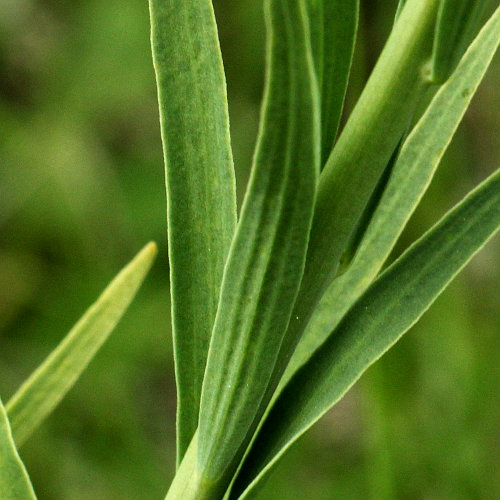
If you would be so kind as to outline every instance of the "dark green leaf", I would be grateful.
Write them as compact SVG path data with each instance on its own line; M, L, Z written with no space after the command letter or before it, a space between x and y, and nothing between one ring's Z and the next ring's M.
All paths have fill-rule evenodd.
M323 19L322 72L319 80L321 100L322 152L321 166L325 164L330 154L336 137L340 122L352 61L357 30L359 10L359 0L322 0L323 6Z
M324 340L351 306L369 285L379 272L406 224L425 192L448 145L492 59L499 41L494 32L485 31L470 47L454 73L436 94L425 113L416 125L401 149L388 184L366 231L353 261L346 272L333 281L319 303L287 369L284 379L287 380ZM491 32L489 39L483 37Z
M303 0L268 0L266 4L268 31L268 75L261 127L251 179L224 275L220 301L211 342L202 394L199 432L198 463L200 478L221 493L227 486L267 403L264 397L298 290L304 265L313 210L319 166L320 139L319 126L319 104L310 44L309 23Z
M354 305L332 333L290 380L274 403L262 425L236 481L232 494L235 499L241 492L241 499L250 496L288 448L333 406L359 378L366 369L389 349L423 314L461 269L500 227L500 169L477 188L409 249L374 282ZM435 141L431 132L425 125L428 120L438 120L446 128L454 129L461 102L466 103L497 48L500 40L500 7L475 41L460 66L465 75L457 71L447 87L437 94L428 115L424 116L414 132L408 139L407 159L414 157L413 165L419 165L420 153L425 157L432 151L438 156L442 155L441 137ZM451 97L450 106L456 109L443 117L438 116L439 102L446 103L446 97ZM450 90L455 86L461 87L470 78L470 90L460 97ZM422 153L414 148L419 141L423 147ZM385 216L379 214L377 224L381 224ZM390 198L398 206L397 197ZM396 212L395 217L400 218L402 213ZM385 217L391 218L390 211Z
M442 0L437 23L434 44L432 67L432 79L437 83L445 81L454 70L456 65L462 56L471 40L475 35L484 12L489 0Z
M382 54L321 175L306 264L299 294L289 327L283 343L279 362L275 373L276 379L268 390L273 391L287 364L291 355L317 304L338 269L340 259L350 240L380 178L409 123L418 100L429 85L422 73L422 68L431 55L431 42L439 0L409 0L399 22L392 32Z
M158 86L161 126L166 168L169 254L171 279L172 313L178 399L177 444L178 460L182 457L198 425L199 402L210 337L216 312L224 266L236 223L235 184L230 140L225 80L212 4L210 0L150 0L153 56Z
M366 369L381 356L416 322L453 278L500 227L500 171L497 171L381 275L353 307L326 341L289 382L275 403L262 427L243 468L237 490L241 492L246 487L248 492L258 484L288 448L339 400L359 378ZM248 486L249 479L254 481Z

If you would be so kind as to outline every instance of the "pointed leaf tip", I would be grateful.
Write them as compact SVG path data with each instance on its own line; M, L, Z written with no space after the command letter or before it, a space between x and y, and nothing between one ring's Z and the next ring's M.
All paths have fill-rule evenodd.
M7 410L11 424L14 438L18 446L22 444L57 405L78 379L123 315L140 287L157 254L157 245L151 241L137 255L114 279L102 293L95 303L91 306L57 347L24 383L7 404Z

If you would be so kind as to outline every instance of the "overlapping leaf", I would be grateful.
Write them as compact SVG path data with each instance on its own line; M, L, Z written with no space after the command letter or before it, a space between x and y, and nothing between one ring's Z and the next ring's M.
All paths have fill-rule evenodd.
M352 61L357 30L359 10L359 0L323 0L323 26L324 24L322 63L322 76L319 84L321 91L322 163L323 167L331 152L336 137L340 122Z
M500 227L500 170L477 188L404 254L375 281L354 305L336 328L288 383L271 408L247 457L234 486L232 497L246 498L259 485L286 450L342 397L368 367L393 345L421 316L458 272ZM440 157L442 146L436 148L443 138L434 141L430 119L432 114L451 134L461 113L460 107L466 104L498 46L500 37L500 8L482 31L461 64L465 82L456 74L449 83L436 97L431 109L408 140L411 145L420 135L424 156L433 150L436 156ZM456 109L443 119L436 116L440 103L448 96L451 100L450 105ZM404 155L414 156L414 164L418 166L420 153L412 147ZM380 213L372 235L377 235L376 226L384 220ZM455 85L462 90L461 96L450 91ZM395 212L396 219L404 213Z
M157 252L155 243L150 243L118 274L101 295L76 324L60 344L26 381L7 404L7 410L16 444L20 446L55 407L74 384L117 324L130 304L151 266Z
M471 45L455 72L436 94L427 110L405 142L399 154L387 186L349 269L332 283L322 298L287 368L286 379L299 367L326 338L346 312L373 280L389 255L396 241L431 181L435 170L489 65L495 52L495 45L498 41L494 31L485 31L492 34L488 40L484 34Z
M432 48L432 35L440 0L408 0L400 21L396 24L378 62L321 175L306 264L299 294L287 334L283 343L278 366L275 373L276 385L281 377L295 346L306 326L315 307L338 269L340 260L375 189L382 174L407 127L419 99L429 84L422 75L422 67L430 57ZM269 390L274 390L275 384L271 384Z
M225 270L220 301L211 342L201 401L198 455L198 465L202 479L216 488L226 488L267 402L263 396L270 379L298 289L303 269L313 211L319 166L319 106L311 48L307 12L303 0L268 0L266 4L268 31L268 62L269 66L261 127L253 169L241 216Z
M0 400L0 498L3 500L36 500L36 496L25 468L20 458L13 440L10 426L5 409Z
M416 322L453 278L500 226L500 170L470 195L451 213L404 254L400 259L378 278L354 306L327 340L289 382L277 400L262 428L243 469L238 491L248 486L248 492L257 485L286 450L343 396L367 368L381 356ZM250 478L254 478L249 487L246 481Z
M359 10L359 0L307 0L311 31L311 42L321 103L321 133L322 139L321 166L324 165L332 149L339 125L343 107L351 66L357 29Z
M462 56L471 40L475 35L484 12L489 0L442 0L441 3L435 35L432 63L432 79L436 82L442 82L446 80L451 73Z
M179 461L182 457L197 427L201 389L211 332L216 312L224 266L236 223L235 184L230 141L225 79L211 0L150 0L153 57L158 87L161 126L166 168L170 273L171 277L172 312L178 404L177 437Z

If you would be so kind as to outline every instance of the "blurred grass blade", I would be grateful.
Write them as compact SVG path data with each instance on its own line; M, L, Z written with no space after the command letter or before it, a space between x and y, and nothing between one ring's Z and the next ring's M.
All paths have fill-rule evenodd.
M5 409L0 400L0 498L3 500L35 500L36 496L25 468L20 458L13 440L11 430Z
M437 167L485 73L500 43L499 16L498 12L486 26L471 45L454 73L440 89L402 147L388 183L349 268L345 273L334 280L325 293L313 315L285 373L284 380L288 379L325 339L356 300L366 289L378 273L430 183Z
M34 372L11 399L6 406L15 442L19 447L57 405L74 384L112 331L130 304L151 266L157 252L156 244L150 243L114 278L98 299L87 311L58 346Z
M268 30L268 73L261 126L253 169L241 216L225 270L220 301L211 342L202 395L199 432L198 465L203 481L227 488L228 475L233 472L267 403L263 396L272 373L284 333L287 327L302 275L313 211L319 167L320 132L319 127L319 103L310 43L309 22L303 0L268 0L265 5Z
M319 81L321 101L322 149L321 166L325 164L331 152L338 130L342 113L347 86L351 68L358 23L359 11L359 0L322 0L323 6L323 50L321 79Z
M199 402L209 343L217 306L224 267L236 223L236 205L234 172L230 142L226 86L213 8L210 0L150 0L153 56L158 88L161 126L166 168L168 228L173 330L178 402L177 433L177 459L181 459L198 425Z
M454 70L457 63L460 59L465 51L467 46L475 35L481 19L489 0L442 0L440 8L434 41L433 57L432 62L432 77L433 81L440 83L445 81Z
M408 0L399 21L395 26L371 76L360 98L335 146L321 175L305 269L296 305L280 354L280 358L270 390L274 390L283 373L292 353L321 297L336 274L340 260L347 248L358 223L380 179L409 124L418 101L430 84L422 74L422 68L430 58L432 49L432 35L440 0Z
M292 378L276 401L263 424L242 469L235 487L235 493L245 491L240 498L245 498L260 482L289 447L329 410L350 388L368 367L386 352L423 314L455 276L498 229L500 225L500 169L470 194L436 225L411 247L371 285L315 354Z

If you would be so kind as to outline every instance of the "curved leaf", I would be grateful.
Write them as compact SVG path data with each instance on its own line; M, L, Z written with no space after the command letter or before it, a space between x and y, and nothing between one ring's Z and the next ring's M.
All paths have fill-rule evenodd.
M250 183L224 274L220 301L211 342L201 400L198 457L198 467L203 481L213 485L214 490L226 488L267 403L264 394L270 380L284 333L288 324L303 270L313 210L319 166L319 105L309 35L309 22L303 0L267 0L266 5L268 32L268 75L260 133Z
M347 247L360 219L412 116L417 102L430 84L423 75L422 68L431 56L431 39L440 0L408 0L400 21L395 26L374 70L331 155L320 177L318 193L305 268L297 301L287 333L283 342L275 377L280 379L293 351L321 297L337 272L340 260ZM275 385L271 384L270 389L274 390Z
M158 88L161 127L166 169L168 232L175 364L178 400L177 437L177 460L181 459L198 425L199 402L209 343L217 306L224 267L236 224L236 204L234 172L229 134L229 123L225 81L215 19L211 0L150 0L153 56Z
M19 456L13 440L10 426L5 409L0 400L0 498L3 500L36 500L36 496L25 468Z
M251 492L267 475L287 449L331 408L352 386L367 368L385 353L423 314L460 270L500 227L500 169L477 188L435 226L411 247L370 286L324 343L293 377L275 402L262 426L235 484L235 492L243 492L239 498L247 498Z
M472 192L435 226L414 244L372 284L308 361L294 375L277 398L263 422L234 484L231 498L247 498L257 489L287 449L332 407L360 377L364 371L393 345L423 314L461 269L500 227L500 169ZM362 258L357 263L361 270L358 281L370 267L380 267L383 260L377 262L376 250L386 255L396 236L392 230L385 231L383 226L393 217L403 223L413 203L404 203L404 195L418 199L418 193L411 193L411 182L405 187L404 181L400 176L409 164L419 168L406 173L422 186L426 185L426 177L431 176L433 167L422 167L426 160L438 161L480 80L500 43L500 9L499 7L470 48L450 81L435 97L430 107L408 139L395 168L399 172L389 183L394 183L399 177L402 199L389 188L384 194L384 198L367 236L365 249L359 252L368 259L368 268L363 268ZM368 284L357 281L358 293ZM447 103L451 107L447 112L443 108ZM431 127L434 119L438 130ZM335 321L341 319L333 312ZM367 283L373 278L367 275ZM341 302L341 307L349 307Z
M387 186L354 258L348 270L332 282L322 298L291 360L284 377L282 385L326 338L351 306L366 289L379 272L410 217L424 194L446 149L482 79L500 43L500 34L495 30L494 17L492 23L487 25L468 50L454 73L436 94L428 108L407 139L401 149Z
M114 278L98 299L87 311L71 330L59 345L22 385L6 406L15 441L19 447L57 405L74 384L112 331L125 312L143 281L157 253L156 244L150 243Z

